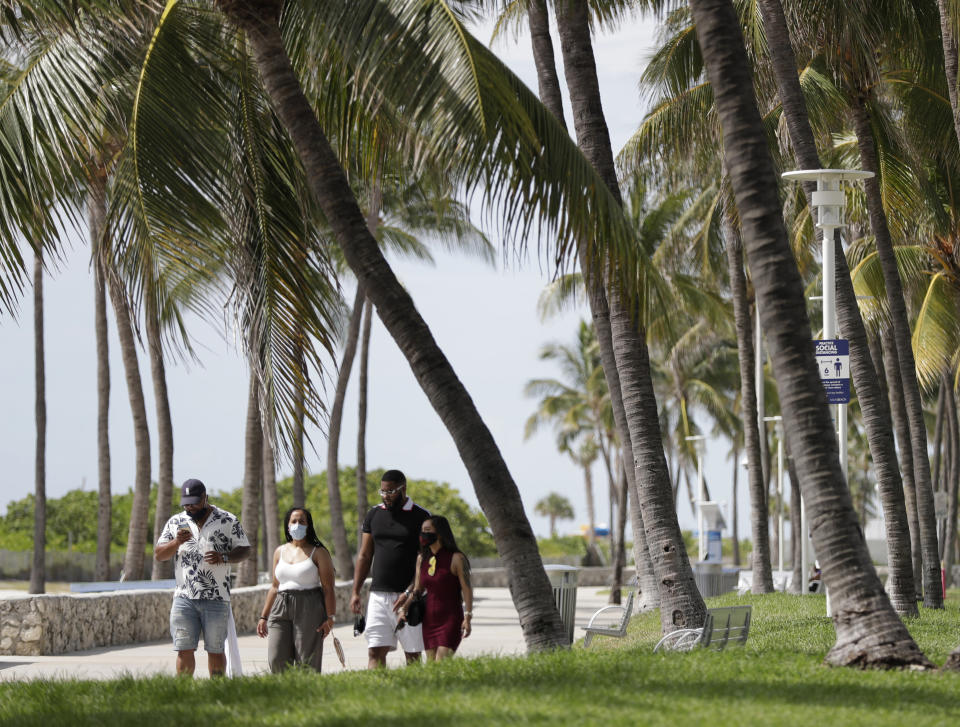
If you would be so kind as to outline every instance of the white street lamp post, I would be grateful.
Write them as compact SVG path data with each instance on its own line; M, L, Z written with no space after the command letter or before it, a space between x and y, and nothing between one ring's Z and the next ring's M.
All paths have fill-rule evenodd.
M698 560L702 562L706 559L707 544L704 524L703 503L706 499L702 469L702 464L701 449L702 443L705 438L704 434L685 437L686 441L693 441L697 455L697 473L698 489L697 512L698 542Z
M836 334L836 301L834 233L836 229L845 227L844 217L845 199L842 183L866 179L874 176L873 172L858 170L817 169L787 172L782 174L782 178L793 181L815 181L818 189L813 193L811 202L817 211L816 227L822 230L823 339L834 339ZM847 417L846 404L837 404L837 432L841 467L846 479L847 453ZM801 501L802 576L805 581L809 574L808 535L805 504Z

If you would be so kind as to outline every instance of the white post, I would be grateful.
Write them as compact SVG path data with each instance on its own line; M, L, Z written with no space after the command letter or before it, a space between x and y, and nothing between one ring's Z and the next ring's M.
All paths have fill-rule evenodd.
M707 543L704 528L704 518L702 504L705 500L705 490L702 467L701 445L705 438L702 434L685 437L686 441L690 441L694 443L697 455L697 478L698 482L697 507L698 551L698 561L702 562L706 559Z
M788 172L781 175L787 179L801 181L817 181L817 191L813 193L811 203L816 209L816 226L822 230L823 339L834 339L837 331L836 318L836 295L834 233L836 229L844 227L843 212L845 205L845 196L841 186L844 181L851 181L874 177L873 173L857 170L818 169ZM836 430L841 467L846 480L847 454L847 406L839 403L836 418ZM801 501L801 520L803 592L807 593L806 580L809 576L809 543L805 504ZM828 616L830 610L828 597Z
M778 571L782 573L784 560L783 523L783 437L782 416L774 416L772 417L764 417L764 421L771 421L775 423L778 440L777 457L777 494L778 498L777 509L778 559Z

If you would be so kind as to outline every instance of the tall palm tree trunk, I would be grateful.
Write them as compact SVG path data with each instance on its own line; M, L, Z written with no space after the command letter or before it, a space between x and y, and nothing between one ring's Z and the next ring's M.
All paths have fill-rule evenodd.
M949 474L945 479L947 498L947 512L943 542L943 561L945 586L949 588L952 584L952 568L954 561L954 545L957 539L958 487L960 480L960 467L958 453L960 449L960 423L958 423L956 401L953 389L947 385L946 390L944 413L947 424L945 428L947 432L947 438L951 453L949 460Z
M43 262L42 253L39 248L35 253L33 276L35 383L35 423L36 433L35 466L34 531L33 553L29 587L29 593L37 594L45 592L46 498L46 476L45 472L46 450L46 422L44 320L43 279Z
M933 489L938 492L945 489L944 485L947 478L943 477L941 467L944 459L943 452L944 448L949 445L945 444L945 420L946 389L949 384L946 370L941 376L938 389L933 441L933 457L931 479ZM937 523L939 555L941 562L944 556L945 519L938 519ZM948 432L946 438L950 438Z
M613 562L613 573L612 578L610 604L621 604L621 592L623 581L623 571L626 563L625 540L625 534L628 506L629 490L627 478L621 460L620 474L617 493L616 527L610 527L615 536L613 540L611 554Z
M647 346L636 317L626 308L615 282L605 292L611 339L635 473L636 489L649 552L660 593L661 624L664 631L702 625L705 612L704 602L696 587L677 518L660 432L657 405L652 383ZM565 75L573 111L578 145L616 198L621 199L609 136L602 108L585 0L565 0L556 7ZM600 280L604 266L588 259L581 245L581 266L585 280ZM599 296L596 291L589 294L595 323L601 310ZM603 337L598 326L598 340L603 347Z
M165 524L172 513L171 509L173 488L173 456L174 448L171 413L166 380L160 325L160 317L154 292L148 290L146 294L145 321L154 392L157 424L158 458L158 482L153 543L158 542ZM163 562L152 559L152 580L173 578L174 567L173 558Z
M298 332L300 337L296 343L298 350L298 358L302 380L299 384L294 399L295 424L294 426L292 487L293 507L305 507L305 428L306 412L305 393L306 381L308 374L305 358L303 352L303 331L301 327ZM283 527L287 527L284 522Z
M952 17L950 10L950 0L937 0L941 24L941 33L947 85L952 112L954 129L959 144L960 142L960 103L958 103L958 41L956 31L957 26L956 19Z
M846 259L840 244L835 244L837 310L841 331L850 342L851 368L871 452L874 460L880 498L884 511L892 583L888 591L893 599L895 609L902 615L916 615L916 605L913 596L913 575L906 547L909 534L903 499L903 486L893 440L893 430L886 398L879 389L877 374L870 356L868 339L850 277ZM822 166L817 150L798 76L788 28L780 0L758 0L761 12L776 83L794 150L802 168L814 169ZM806 183L804 189L809 205L814 187L813 183Z
M450 433L474 485L479 503L488 519L505 568L528 648L536 650L564 645L567 639L531 526L524 513L521 496L486 425L410 298L389 266L368 228L344 173L303 92L285 50L278 25L280 3L249 0L215 0L232 21L246 31L266 89L280 121L287 130L303 164L309 187L326 215L347 262L377 308L378 315L408 361L416 379Z
M814 546L820 556L824 580L831 592L837 641L826 657L829 663L865 666L930 665L889 603L871 561L839 463L836 438L823 434L834 430L827 402L816 369L802 283L789 245L777 192L777 181L756 101L739 23L730 0L691 0L690 5L723 134L724 155L741 218L743 238L782 408L784 431L794 457L811 523Z
M548 6L545 0L529 0L527 7L528 23L538 79L538 91L540 99L562 125L566 128L562 102L562 95L556 67L554 48L550 34Z
M617 371L606 296L601 281L585 276L585 285L601 356L602 366L610 395L616 430L623 450L632 457L633 450L623 404L619 375ZM545 106L566 130L566 126L554 54L544 5L528 8L534 60L538 75L540 97ZM658 579L648 550L634 467L625 466L628 487L634 496L629 498L634 560L637 571L637 596L635 600L638 610L649 610L660 606L660 596ZM584 251L579 256L582 271L591 269Z
M266 542L266 550L268 561L265 570L269 571L272 563L272 555L282 541L280 518L277 493L275 452L273 442L273 424L269 406L264 413L263 432L263 453L262 457L263 469L263 477L262 481L264 522L263 529ZM285 522L281 527L286 527Z
M346 579L354 568L343 518L343 508L339 482L338 455L340 432L346 394L358 343L361 319L365 297L362 286L358 285L348 326L343 355L339 369L333 405L331 409L328 426L327 467L327 483L336 570Z
M124 578L128 580L142 579L144 575L144 551L148 529L148 518L151 470L151 457L149 427L142 384L137 357L136 345L127 293L118 278L116 270L110 269L108 276L108 289L115 314L117 329L134 427L135 465L134 494L128 531L127 548L124 560Z
M800 484L794 461L787 445L785 453L787 460L790 488L792 564L791 593L800 594L806 591L808 574L803 572L802 565L803 560L802 549L806 545L807 534L801 531L800 525L802 505Z
M910 548L908 552L901 542L902 553L910 553L913 574L915 601L922 599L922 564L919 522L917 508L916 490L913 476L915 471L912 465L913 454L910 443L910 422L906 412L899 370L899 361L895 351L896 344L891 335L881 334L879 343L881 347L890 406L903 466L903 496L910 540Z
M926 425L923 414L922 400L917 379L910 327L900 276L886 218L878 176L864 180L869 217L883 274L900 371L901 385L910 426L910 446L912 451L922 559L922 582L924 606L930 608L943 608L943 599L936 529L936 519L928 453ZM880 171L869 114L863 102L851 105L851 114L863 168L878 175Z
M239 564L237 582L238 586L252 586L258 583L258 568L257 557L261 488L263 476L263 433L261 416L260 393L261 388L255 372L251 366L249 385L244 447L245 455L245 469L242 498L241 522L250 544L251 550L250 556Z
M97 361L97 441L98 463L98 498L97 541L94 574L95 581L107 581L110 577L110 562L112 507L111 463L109 433L110 374L108 328L106 296L106 278L102 253L102 238L104 233L106 216L106 171L100 168L90 179L88 194L88 224L91 243L91 252L94 280L96 357Z
M372 322L372 304L369 298L365 298L363 309L363 321L360 344L358 382L358 417L356 483L358 524L357 538L358 548L362 539L362 524L369 507L367 488L366 453L366 427L368 411L367 399L368 395L368 379L369 357Z
M905 484L901 476L894 440L892 420L888 397L882 390L853 286L846 258L838 234L834 246L836 276L837 310L840 332L849 342L851 370L877 479L877 490L884 513L889 579L887 590L896 611L903 616L917 615L915 592L917 583L911 555L914 552L905 497Z
M763 476L755 374L755 353L743 258L742 242L739 233L731 220L732 210L728 209L724 217L724 228L739 358L742 418L744 431L744 446L748 461L748 490L750 494L750 518L753 547L751 558L752 579L751 588L752 593L772 593L774 589L772 574L772 557L770 549L766 492Z
M588 557L593 557L595 552L596 528L596 521L592 474L592 460L581 462L584 476L584 489L586 504L589 530L587 536L587 541ZM593 565L599 565L602 563L596 563Z

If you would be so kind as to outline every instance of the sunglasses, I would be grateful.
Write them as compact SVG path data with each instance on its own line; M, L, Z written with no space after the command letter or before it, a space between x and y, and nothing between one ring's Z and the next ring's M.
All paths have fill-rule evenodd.
M365 629L365 618L362 614L358 614L355 619L353 633L355 637L363 633Z

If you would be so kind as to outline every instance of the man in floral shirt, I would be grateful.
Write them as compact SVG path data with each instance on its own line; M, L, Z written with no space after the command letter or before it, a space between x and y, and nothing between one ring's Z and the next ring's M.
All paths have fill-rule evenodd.
M195 654L202 631L211 676L223 675L226 667L224 648L227 633L230 603L229 579L231 562L241 561L250 555L249 542L237 517L209 504L204 484L198 479L187 479L181 487L181 504L185 512L176 514L168 520L155 547L155 559L163 562L175 556L176 587L170 618L170 628L177 656L176 666L178 674L192 675L195 668Z

